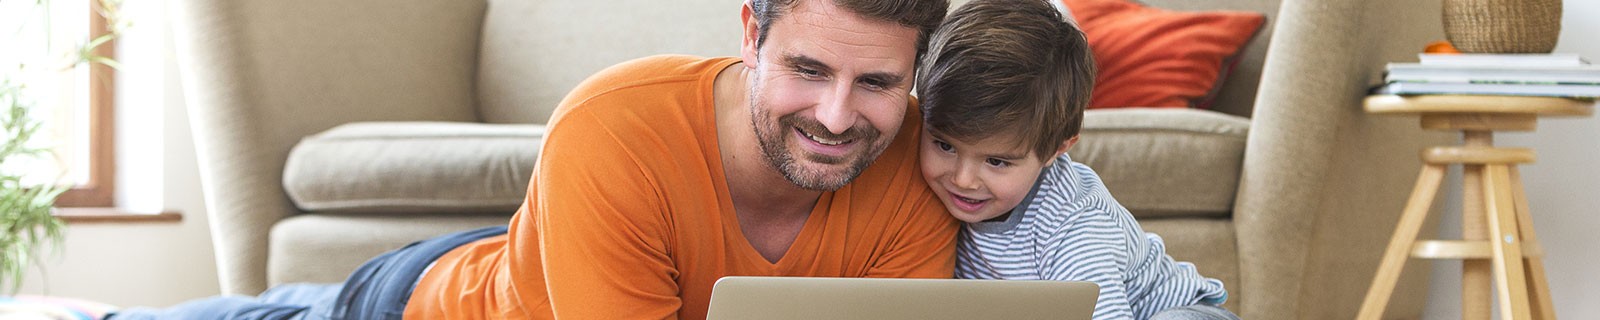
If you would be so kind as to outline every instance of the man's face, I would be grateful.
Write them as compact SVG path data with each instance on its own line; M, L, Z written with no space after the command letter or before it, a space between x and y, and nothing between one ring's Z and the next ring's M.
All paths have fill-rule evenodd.
M767 162L798 187L814 190L836 190L851 181L885 149L897 133L906 110L914 70L917 30L891 22L865 18L824 0L803 0L796 7L770 24L766 40L759 48L755 48L756 24L753 18L747 18L743 54L746 65L754 70L750 88L751 122Z

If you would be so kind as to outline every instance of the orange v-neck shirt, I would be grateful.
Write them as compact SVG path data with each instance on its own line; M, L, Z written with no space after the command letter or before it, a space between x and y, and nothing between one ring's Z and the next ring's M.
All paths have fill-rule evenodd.
M660 56L626 62L596 74L572 91L552 118L525 203L511 221L509 234L468 244L441 257L421 279L404 314L411 319L704 319L714 282L723 276L746 275L777 276L951 278L957 225L926 186L916 161L920 113L909 105L900 131L886 151L852 183L836 191L823 193L793 244L777 263L768 262L745 240L733 211L717 141L713 84L718 73L739 59Z

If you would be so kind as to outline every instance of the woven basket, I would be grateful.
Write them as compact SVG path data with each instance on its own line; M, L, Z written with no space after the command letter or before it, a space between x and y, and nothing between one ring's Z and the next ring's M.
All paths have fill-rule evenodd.
M1473 53L1549 53L1555 47L1560 31L1562 0L1443 0L1443 27L1449 41L1462 52Z

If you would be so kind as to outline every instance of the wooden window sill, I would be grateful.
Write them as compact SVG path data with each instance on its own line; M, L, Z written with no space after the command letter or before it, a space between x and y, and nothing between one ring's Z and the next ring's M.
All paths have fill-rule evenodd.
M174 212L162 212L153 214L145 213L134 213L111 207L72 207L68 208L57 208L56 215L69 224L80 223L134 223L157 222L178 222L182 220L182 214Z

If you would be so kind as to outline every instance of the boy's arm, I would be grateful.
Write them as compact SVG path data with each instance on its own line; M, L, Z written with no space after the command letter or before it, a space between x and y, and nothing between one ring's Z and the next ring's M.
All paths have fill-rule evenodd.
M1165 251L1165 246L1159 235L1143 233L1135 224L1130 230L1130 238L1136 242L1132 248L1136 253L1127 278L1130 287L1136 287L1132 290L1145 292L1131 301L1140 315L1150 315L1167 309L1195 305L1220 305L1228 298L1220 280L1207 278L1199 274L1193 263L1175 261Z
M1042 278L1046 280L1063 281L1084 281L1093 282L1101 288L1093 315L1093 319L1135 319L1133 306L1130 302L1130 288L1125 282L1131 256L1130 243L1121 233L1118 223L1102 210L1084 210L1082 205L1070 205L1066 208L1056 208L1068 213L1037 213L1042 214L1067 214L1061 225L1041 229L1046 233L1038 236L1046 240L1041 242L1042 259L1039 263Z
M1220 281L1200 276L1192 264L1175 262L1167 254L1159 236L1144 233L1131 213L1108 196L1096 196L1103 188L1079 196L1063 208L1050 208L1061 212L1047 212L1039 214L1066 215L1064 222L1046 229L1053 231L1040 236L1047 239L1043 274L1053 280L1094 281L1102 287L1095 313L1096 320L1106 316L1121 318L1147 319L1156 313L1171 308L1201 304L1220 305L1227 297Z
M557 319L675 319L682 304L674 278L678 274L670 258L665 219L657 187L638 157L629 150L613 132L592 115L574 111L551 129L539 162L526 210L534 221L520 221L519 227L536 227L537 238L514 237L520 246L537 246L539 255L521 257L542 267L544 288L523 288L527 290L546 290L552 311Z

